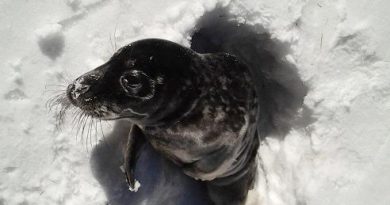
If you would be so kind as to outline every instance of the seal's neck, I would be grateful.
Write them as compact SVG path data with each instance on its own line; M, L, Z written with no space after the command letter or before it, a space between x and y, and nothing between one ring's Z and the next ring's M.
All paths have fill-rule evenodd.
M190 74L186 76L186 80L182 79L181 85L175 88L176 93L172 93L168 96L163 96L164 100L159 106L155 113L152 114L151 119L142 126L148 130L156 130L165 129L173 126L184 119L189 116L198 105L201 100L207 93L210 85L206 81L204 76L208 76L213 75L207 67L209 66L207 61L202 57L204 56L199 55L195 62L194 61L188 71Z
M183 99L180 104L175 104L178 106L172 105L171 106L176 108L174 109L166 109L171 111L165 112L163 116L157 120L148 123L143 126L146 131L151 131L149 132L157 131L162 129L166 129L173 126L181 121L187 117L196 107L199 101L200 97L198 94L197 96L193 97L186 97L186 99Z
M145 123L143 127L144 127L148 130L154 130L165 129L174 125L188 116L197 106L199 101L204 94L205 93L200 90L195 85L193 90L184 92L178 92L173 95L169 96L165 96L166 100L163 102L161 104L156 112L152 114L151 118Z

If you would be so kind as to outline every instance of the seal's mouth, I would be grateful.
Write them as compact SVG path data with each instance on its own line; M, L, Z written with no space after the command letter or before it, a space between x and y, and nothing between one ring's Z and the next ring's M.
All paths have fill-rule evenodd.
M76 101L72 101L70 98L69 100L73 106L80 110L86 115L90 116L90 117L99 119L104 120L115 120L121 118L117 113L113 111L108 107L99 103L97 103L93 101L89 101L88 103L84 103Z

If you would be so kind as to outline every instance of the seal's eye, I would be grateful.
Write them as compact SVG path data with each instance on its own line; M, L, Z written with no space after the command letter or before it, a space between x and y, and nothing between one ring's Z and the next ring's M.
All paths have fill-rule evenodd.
M122 86L123 86L128 89L136 89L141 87L142 85L140 79L136 78L138 77L130 76L126 76L128 77L123 77L121 80Z
M133 70L134 71L127 72L122 75L120 79L120 83L124 90L129 93L135 93L140 89L142 88L142 75L141 71Z
M155 80L148 76L147 74L140 70L131 70L123 73L119 80L120 84L128 97L137 98L143 100L148 100L152 98L153 98L155 91L155 87L156 85Z

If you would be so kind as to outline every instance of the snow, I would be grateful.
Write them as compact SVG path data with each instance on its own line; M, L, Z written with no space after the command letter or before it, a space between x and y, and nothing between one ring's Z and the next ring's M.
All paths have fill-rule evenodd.
M63 50L64 44L64 36L62 32L61 33L62 26L58 24L54 24L52 25L48 25L43 28L38 29L36 32L38 44L43 54L54 60L61 55Z
M195 1L163 0L108 1L104 0L59 0L55 1L0 1L0 86L0 122L2 126L0 133L0 204L104 204L106 200L101 188L91 173L89 162L91 146L96 143L95 139L76 139L76 132L68 122L60 131L56 128L54 115L46 110L45 101L66 87L56 86L63 85L87 71L103 63L120 47L135 40L150 37L164 38L189 46L192 32L197 21L205 12L212 11L217 4L227 6L236 19L254 27L261 25L276 39L291 46L285 59L296 65L302 78L310 88L300 119L289 134L282 139L270 136L261 145L258 158L260 166L255 190L251 191L247 204L282 205L302 204L311 205L344 204L369 204L384 205L390 203L390 159L390 144L388 139L390 135L390 83L389 79L390 45L390 16L388 12L390 1L352 0L319 1L293 0L249 0L233 1L199 0ZM103 124L105 134L111 131L110 125Z
M129 186L129 191L135 192L139 191L138 190L141 186L140 182L136 180L135 183L135 187L134 188L130 187Z

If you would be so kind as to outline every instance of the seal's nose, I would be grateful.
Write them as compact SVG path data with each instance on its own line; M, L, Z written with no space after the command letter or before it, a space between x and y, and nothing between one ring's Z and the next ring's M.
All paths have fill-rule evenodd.
M82 77L75 80L75 81L68 86L67 91L68 98L74 103L80 101L79 98L81 95L83 99L87 97L86 96L88 92L90 89L90 85L86 84L84 79Z

